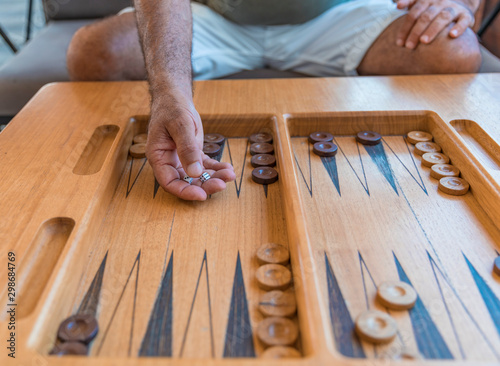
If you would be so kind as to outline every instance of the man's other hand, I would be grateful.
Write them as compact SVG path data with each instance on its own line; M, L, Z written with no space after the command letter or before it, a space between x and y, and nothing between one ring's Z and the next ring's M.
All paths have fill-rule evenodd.
M474 14L465 4L458 1L448 0L398 0L396 6L400 9L409 9L406 19L398 33L396 40L398 46L404 46L409 49L415 49L419 43L428 44L432 42L440 32L447 28L450 24L455 23L449 31L450 38L456 38L463 34L467 28L474 26Z
M146 151L146 155L158 182L167 192L186 200L206 200L208 195L221 191L226 188L226 183L235 179L234 168L228 163L221 163L211 159L202 152L204 132L201 119L193 104L175 101L171 96L154 100L152 104ZM203 183L198 179L204 171L211 175L211 179ZM187 175L194 179L191 185L182 179Z

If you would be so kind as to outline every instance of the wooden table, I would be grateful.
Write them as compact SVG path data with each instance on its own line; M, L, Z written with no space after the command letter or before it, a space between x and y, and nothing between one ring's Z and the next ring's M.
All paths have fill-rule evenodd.
M0 217L2 306L7 306L7 262L15 257L15 360L8 359L5 342L0 356L11 364L36 365L132 365L159 365L171 356L170 364L189 365L284 365L382 365L408 348L425 358L411 364L445 365L450 358L457 365L500 362L500 278L492 273L492 264L500 249L500 125L500 75L486 75L231 81L196 82L196 104L207 132L217 132L227 136L221 160L233 162L238 179L203 203L183 202L159 189L147 160L127 157L134 134L146 131L150 102L146 83L62 83L45 86L0 135ZM281 360L260 359L264 347L255 334L263 315L258 311L259 297L265 292L258 287L254 276L259 266L254 254L261 245L272 241L289 247L298 311L299 340L294 345L304 358ZM428 130L472 186L470 192L460 198L442 194L403 135L412 130ZM83 311L95 315L101 328L86 357L49 356L61 320ZM265 187L252 182L247 136L258 131L273 133L280 182ZM353 320L365 309L385 310L398 321L398 335L391 344L376 347L353 336ZM402 280L412 284L420 296L414 309L401 312L389 311L375 301L376 284L389 280ZM333 133L340 152L329 161L313 154L305 136L318 129ZM383 135L383 143L372 149L356 143L353 135L360 130L375 130ZM9 338L9 318L3 310L0 327L2 343Z

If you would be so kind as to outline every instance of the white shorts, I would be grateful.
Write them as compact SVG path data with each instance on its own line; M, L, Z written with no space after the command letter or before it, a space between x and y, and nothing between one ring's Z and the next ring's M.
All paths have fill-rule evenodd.
M336 6L317 17L303 24L293 25L262 26L258 25L240 25L228 20L208 7L198 3L192 3L193 23L193 41L192 60L194 79L201 80L218 78L245 70L250 70L268 67L273 69L293 71L313 76L348 76L357 74L356 70L370 47L386 27L406 12L398 9L391 0L354 0ZM128 8L119 13L131 12L134 8Z

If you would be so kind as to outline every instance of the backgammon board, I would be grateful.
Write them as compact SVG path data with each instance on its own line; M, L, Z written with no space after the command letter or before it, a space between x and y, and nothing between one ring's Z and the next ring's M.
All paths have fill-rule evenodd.
M61 83L45 86L0 135L0 217L1 261L0 272L2 361L18 365L155 365L159 364L202 365L368 365L403 364L455 365L498 364L500 360L500 277L491 269L500 251L500 75L480 75L226 81L197 81L195 102L207 132L226 136L217 160L233 164L237 178L224 191L210 196L205 202L185 202L161 190L146 159L128 156L133 137L148 130L149 99L147 83ZM297 305L297 312L287 317L289 328L275 324L263 338L261 326L267 317L260 309L265 292L255 279L261 264L256 257L257 250L268 243L278 243L289 250L290 263L284 265L294 278L286 290ZM429 132L470 185L470 191L461 197L444 194L405 135L414 130ZM92 315L100 329L83 356L49 354L59 342L58 329L63 319L80 314ZM248 137L258 131L272 134L279 181L264 186L253 182ZM355 319L366 310L379 310L391 316L397 324L397 334L389 344L371 344L354 332ZM411 310L393 311L375 300L378 285L386 281L402 281L412 286L419 297ZM319 157L307 137L314 131L329 131L339 149L335 157ZM290 327L299 332L289 343L295 357L271 358L264 352L274 340L286 337ZM382 134L381 143L373 147L360 144L354 136L365 129ZM401 361L403 353L414 355Z

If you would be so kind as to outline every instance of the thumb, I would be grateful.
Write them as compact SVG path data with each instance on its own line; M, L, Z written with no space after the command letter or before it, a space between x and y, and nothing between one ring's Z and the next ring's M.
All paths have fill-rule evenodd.
M203 172L201 144L197 141L195 123L189 118L176 126L171 133L172 138L175 142L178 156L185 172L191 177L199 177Z

